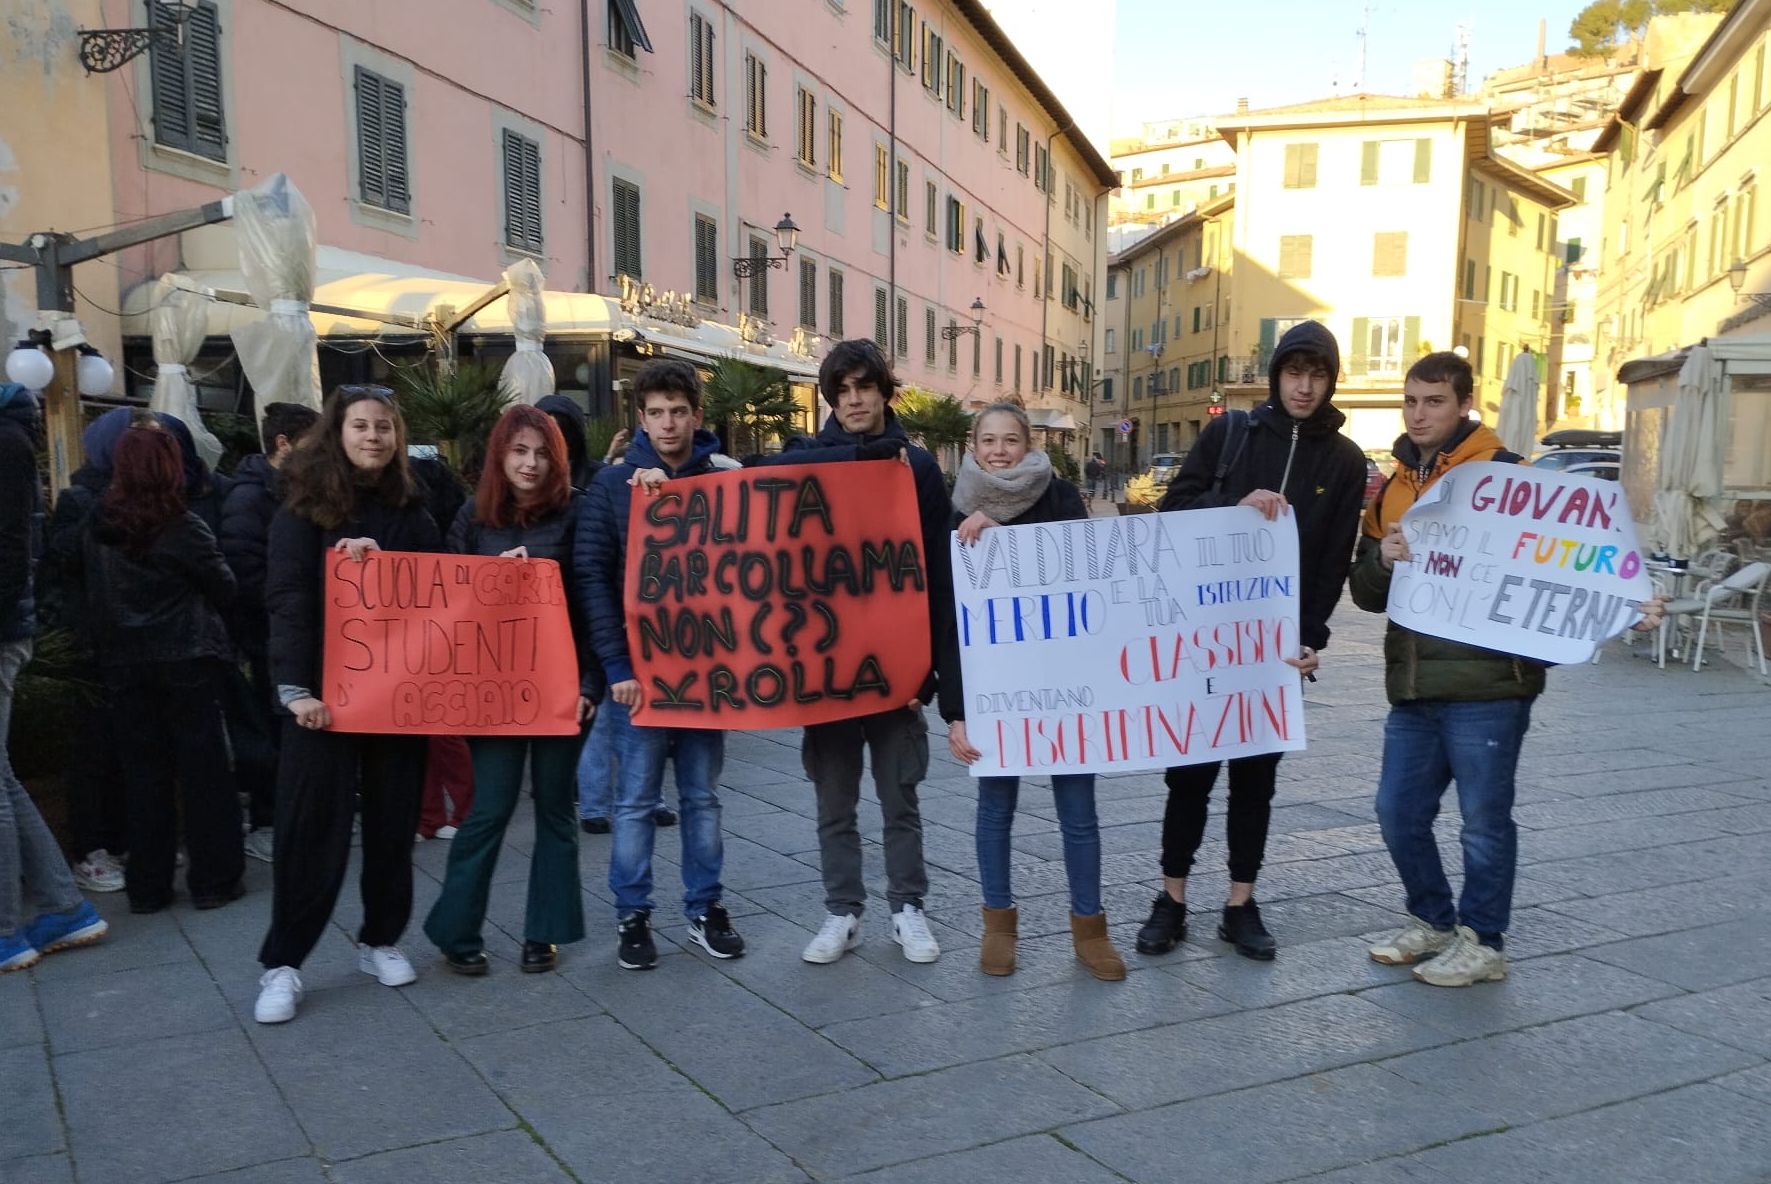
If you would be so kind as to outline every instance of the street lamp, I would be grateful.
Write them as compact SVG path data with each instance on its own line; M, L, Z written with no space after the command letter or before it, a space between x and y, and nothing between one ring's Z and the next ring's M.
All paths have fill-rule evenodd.
M1737 257L1728 271L1729 283L1739 301L1749 301L1761 307L1771 308L1771 292L1746 292L1742 291L1747 275L1747 267L1744 261Z
M780 256L754 255L733 258L734 277L745 279L772 268L786 270L788 258L797 246L799 229L788 213L773 227Z
M20 341L5 361L5 373L8 380L33 391L39 391L47 387L54 379L55 369L53 359L35 339Z
M942 340L953 341L964 335L978 336L980 332L981 320L986 307L980 298L975 298L970 307L972 322L966 325L952 324L941 329Z
M114 368L93 346L83 344L77 348L79 355L76 365L76 386L81 396L95 397L111 393L114 376Z

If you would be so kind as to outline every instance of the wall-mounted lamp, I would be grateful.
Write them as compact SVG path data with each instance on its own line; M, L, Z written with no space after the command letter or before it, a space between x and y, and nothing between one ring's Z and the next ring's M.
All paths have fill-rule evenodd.
M742 256L732 259L735 278L745 279L772 268L786 269L788 259L796 247L799 230L789 214L784 214L782 219L775 225L774 230L779 256L756 255Z
M1737 297L1737 301L1748 301L1763 307L1771 308L1771 292L1744 292L1743 288L1747 277L1747 266L1743 260L1737 258L1727 272L1730 285Z
M941 328L942 340L953 341L964 335L979 336L982 317L985 311L985 305L980 298L975 298L970 307L972 322L964 325L954 324Z

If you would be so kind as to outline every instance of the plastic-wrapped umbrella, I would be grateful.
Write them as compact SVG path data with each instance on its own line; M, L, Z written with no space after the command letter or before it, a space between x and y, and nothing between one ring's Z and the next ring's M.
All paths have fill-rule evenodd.
M1495 429L1503 444L1508 450L1529 458L1537 445L1537 425L1538 370L1535 357L1529 352L1522 352L1513 361L1503 382L1501 403Z
M1719 404L1723 370L1708 347L1700 345L1690 348L1678 375L1678 391L1661 445L1654 495L1657 540L1662 550L1674 558L1689 558L1721 528L1716 509L1706 501L1720 496L1723 455Z
M196 448L206 465L213 469L223 454L223 444L202 424L195 387L189 379L188 367L198 353L206 336L210 299L178 283L172 276L162 276L156 286L149 319L157 375L149 408L175 416L189 428Z
M502 275L509 288L508 299L515 340L515 352L506 362L500 376L500 388L508 399L533 405L556 390L556 378L552 364L543 351L546 327L542 272L532 260L523 259L509 266Z
M261 320L235 328L231 334L242 367L253 387L258 411L273 402L292 402L318 409L321 402L315 332L307 311L314 289L316 230L313 211L297 187L280 172L256 188L238 193L233 208L243 278L254 303L267 313Z

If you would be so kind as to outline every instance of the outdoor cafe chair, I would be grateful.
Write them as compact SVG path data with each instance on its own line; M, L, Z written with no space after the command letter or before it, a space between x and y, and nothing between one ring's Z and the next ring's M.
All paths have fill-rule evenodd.
M1771 569L1771 563L1758 562L1746 565L1725 578L1701 588L1696 595L1671 601L1665 607L1665 614L1657 634L1656 659L1660 668L1665 669L1668 638L1676 617L1697 618L1697 634L1692 648L1694 672L1701 670L1706 639L1713 622L1717 628L1718 644L1721 638L1720 625L1725 622L1744 622L1751 631L1760 675L1765 676L1767 668L1763 631L1760 627L1760 605Z

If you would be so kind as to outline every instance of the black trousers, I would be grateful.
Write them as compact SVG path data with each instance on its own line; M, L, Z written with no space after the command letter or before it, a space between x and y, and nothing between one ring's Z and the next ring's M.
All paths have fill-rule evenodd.
M265 967L300 966L324 933L342 886L350 857L352 820L361 796L362 834L360 887L364 917L357 940L375 946L395 944L407 926L412 906L411 848L418 818L425 763L426 736L360 735L303 729L291 717L283 720L274 840L272 921L261 947L260 960Z
M1262 865L1278 765L1283 754L1275 753L1229 760L1229 793L1226 824L1230 880L1253 883ZM1168 793L1163 822L1162 872L1165 877L1182 878L1189 875L1206 826L1209 797L1223 761L1168 768L1165 777Z
M237 789L249 798L249 821L253 830L274 826L278 748L281 726L273 706L276 692L270 681L267 659L263 653L248 654L246 670L231 666L224 689L224 718L228 729Z
M74 709L74 731L82 740L72 748L67 770L70 838L76 860L99 848L119 857L129 852L128 813L120 753L119 720L129 707L114 705L106 671L94 665L78 670L77 676L99 688L89 701L83 698Z
M225 664L214 658L111 667L106 672L107 690L118 709L115 720L129 837L125 887L132 904L164 905L172 895L181 805L188 858L187 886L193 897L223 895L243 876L243 859L239 805L227 761L227 749L219 696Z

